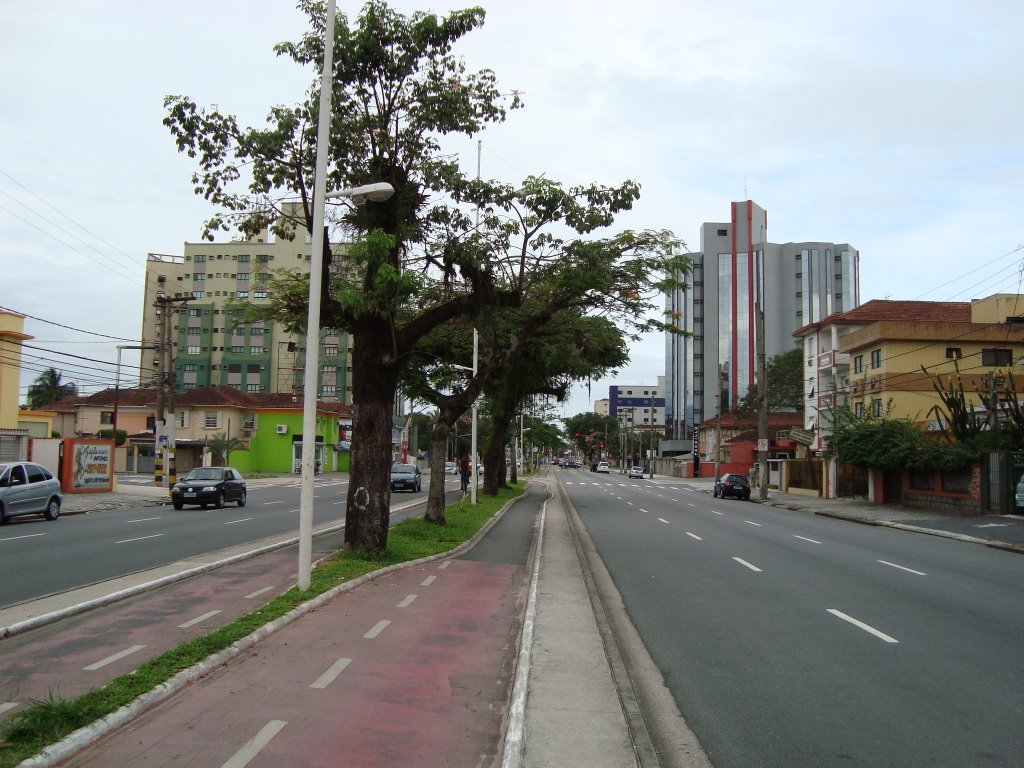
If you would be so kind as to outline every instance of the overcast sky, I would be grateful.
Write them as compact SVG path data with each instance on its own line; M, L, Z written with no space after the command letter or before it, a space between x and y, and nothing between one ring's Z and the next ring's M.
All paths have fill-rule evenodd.
M522 92L526 108L511 113L505 124L454 144L467 169L476 170L476 138L483 140L483 176L514 182L540 172L565 183L639 181L643 196L620 228L669 228L697 250L701 222L728 220L731 200L752 199L769 211L769 241L847 241L861 252L861 298L962 300L1019 290L1024 196L1024 4L1017 0L864 0L854 3L825 0L641 0L615 4L557 0L497 0L485 4L488 21L457 48L471 69L492 68L504 90ZM201 223L212 211L191 189L192 161L178 154L162 121L164 95L177 94L235 113L243 125L260 124L271 105L295 103L316 73L273 55L272 44L301 37L305 17L287 0L154 3L58 0L54 3L4 3L0 16L2 87L0 174L0 306L32 316L25 327L44 351L26 349L24 386L50 364L91 392L114 381L112 369L65 355L114 361L116 346L141 334L142 280L147 252L181 255L183 241L199 241ZM615 381L650 384L664 373L664 339L652 336L633 349L633 360ZM574 416L608 393L609 379L578 389L560 412ZM397 9L445 12L468 4L401 1ZM338 11L354 15L362 6L342 1Z

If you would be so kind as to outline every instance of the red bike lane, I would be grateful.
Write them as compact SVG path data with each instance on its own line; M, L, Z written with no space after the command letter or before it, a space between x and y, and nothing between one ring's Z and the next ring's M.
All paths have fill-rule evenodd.
M527 573L522 565L454 559L440 560L387 574L338 597L276 632L225 667L220 668L66 763L75 766L228 766L401 766L478 765L492 762L500 746L503 719L515 662Z

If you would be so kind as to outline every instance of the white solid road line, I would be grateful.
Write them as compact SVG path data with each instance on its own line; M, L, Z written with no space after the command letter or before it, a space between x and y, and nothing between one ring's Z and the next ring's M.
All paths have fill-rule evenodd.
M145 645L134 645L118 653L112 655L83 668L84 671L95 671L105 666L128 656L146 647Z
M690 532L686 532L686 535L694 539L699 541L703 541L702 537Z
M732 559L751 570L755 572L761 572L761 569L746 561L741 558L734 556Z
M178 626L178 628L185 629L196 625L222 612L220 609L216 610L210 611L184 623Z
M227 761L220 768L243 768L287 725L287 721L273 720L266 724L263 728Z
M251 518L246 518L229 521L222 524L226 525L231 525L242 522L250 521L255 518L249 517Z
M436 579L436 575L430 575L425 578L423 582L421 582L421 586L428 586L432 584Z
M244 599L252 599L261 595L274 588L270 586L268 586L248 594L244 596Z
M763 525L762 524L747 520L744 520L745 523L755 526L759 527L763 527Z
M319 677L309 687L319 689L323 689L330 685L351 662L350 658L340 658L333 664Z
M881 560L876 561L882 564L893 567L916 575L924 576L928 575L926 573L893 563L887 561Z
M116 544L130 543L143 540L160 537L165 534L157 534L135 538L113 542Z
M1 539L0 538L0 542L12 541L27 538L37 537L47 535L44 533L38 533L36 534L30 534L19 536L9 537Z
M877 637L888 643L897 644L899 641L884 633L842 612L835 609L825 609L830 613L843 620L848 622Z
M794 535L794 537L808 542L817 544L821 544L822 542L813 539L798 535Z
M363 637L367 639L373 639L380 635L383 630L392 623L388 620L381 620L370 629Z
M408 607L418 596L415 594L410 594L405 597L398 605L397 607L402 608Z

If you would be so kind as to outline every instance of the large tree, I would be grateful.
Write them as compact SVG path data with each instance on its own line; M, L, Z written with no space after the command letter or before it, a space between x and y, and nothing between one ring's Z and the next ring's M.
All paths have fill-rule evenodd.
M36 409L59 401L77 395L77 386L73 383L63 383L63 373L52 367L42 371L28 388L27 395L27 404L30 409Z
M323 258L324 293L320 312L321 325L353 334L353 448L345 533L347 546L382 549L386 546L390 503L391 417L399 375L420 338L440 324L490 305L515 304L516 294L500 286L489 239L474 232L471 216L452 202L478 201L483 195L439 144L444 134L472 135L506 115L503 101L491 71L470 72L451 52L457 40L483 23L484 11L476 7L442 16L422 13L402 16L378 0L369 1L353 25L343 14L336 19L328 190L380 181L390 182L396 193L388 201L350 209L340 216L352 242L343 269L337 269L326 237ZM313 224L313 201L318 88L316 80L303 101L292 107L276 106L269 112L266 128L241 128L233 115L201 108L185 96L167 96L165 122L182 151L197 159L200 169L193 177L196 191L221 209L206 224L204 235L232 227L249 236L270 225L278 237L294 237L296 224L310 232ZM317 67L322 60L325 18L322 2L301 0L312 29L298 42L278 44L276 51L302 65ZM301 328L307 294L293 289L273 306L279 319ZM297 210L283 204L284 200L298 200Z
M766 361L766 368L768 407L769 412L790 411L802 411L804 407L803 356L801 348L795 348L787 352L769 357ZM756 413L759 406L759 384L754 383L743 398L738 402L735 410L739 413Z

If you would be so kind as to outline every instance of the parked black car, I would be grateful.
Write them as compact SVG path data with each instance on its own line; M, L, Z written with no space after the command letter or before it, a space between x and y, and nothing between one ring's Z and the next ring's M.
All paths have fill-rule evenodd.
M746 476L738 474L726 473L719 480L715 482L713 493L714 496L724 498L727 496L733 496L745 500L749 500L751 493L750 485Z
M406 490L412 492L419 492L421 489L421 474L419 468L414 464L395 464L391 467L390 486L392 491L397 491Z
M230 467L198 467L189 472L175 483L171 490L171 498L174 509L179 510L186 504L206 507L211 504L216 508L222 508L226 502L236 502L240 508L246 505L246 482L238 471Z

